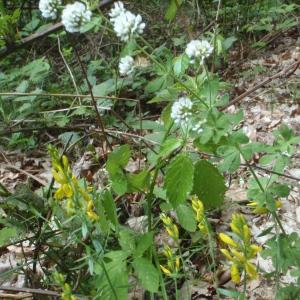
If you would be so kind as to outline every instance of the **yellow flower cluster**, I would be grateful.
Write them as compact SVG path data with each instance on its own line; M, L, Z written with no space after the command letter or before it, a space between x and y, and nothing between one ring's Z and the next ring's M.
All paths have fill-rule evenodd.
M167 260L167 266L160 265L160 267L164 274L168 275L166 276L171 276L178 273L178 272L180 268L180 257L176 255L175 254L173 250L168 246L165 246L163 252L163 253Z
M72 181L69 179L73 177L72 174L71 170L69 165L68 158L64 155L61 160L61 162L58 160L53 160L52 163L53 168L52 170L52 174L56 182L60 184L60 186L55 193L54 198L57 200L61 200L65 198L71 198L73 195Z
M163 252L163 253L167 260L167 264L166 266L160 265L160 267L164 274L168 276L172 276L178 273L178 272L180 268L180 257L176 255L174 250L169 247L169 246L165 245ZM160 216L160 217L169 236L177 243L178 243L179 237L179 231L177 225L173 223L173 221L170 217L163 213Z
M255 265L250 261L256 257L257 253L261 251L261 247L255 244L251 244L251 232L243 215L239 214L232 214L232 221L230 225L234 237L236 237L236 240L232 239L231 237L224 233L220 233L219 236L220 240L225 244L226 244L228 249L222 249L220 250L228 260L232 263L231 268L231 277L233 282L238 284L241 280L240 272L244 272L247 278L253 279L257 278L258 274Z
M64 300L75 300L77 299L73 294L72 296L72 291L70 285L68 283L64 283L63 287L63 291L61 295L61 299Z
M193 197L192 198L192 207L196 215L196 222L197 220L199 230L204 234L208 234L209 230L205 216L204 211L204 206L201 200L200 200L195 196Z
M95 221L99 220L99 216L95 213L94 209L95 209L93 201L89 194L87 190L80 187L77 179L72 173L69 163L68 158L64 155L60 160L56 152L52 152L52 167L53 165L52 173L54 180L60 185L54 195L55 200L60 200L67 199L66 206L67 212L70 214L74 214L76 203L80 208L85 207L86 215L91 221ZM82 204L82 202L78 201L78 196L85 200Z
M172 219L165 214L163 212L160 216L161 219L164 224L164 226L169 236L175 240L176 241L178 241L179 237L179 233L177 225L173 223Z
M77 298L73 295L72 294L72 290L69 284L65 282L65 278L63 274L56 272L53 274L53 278L56 283L60 285L62 289L61 298L63 300L76 300Z
M254 209L251 211L255 214L266 214L270 212L268 208L265 205L261 207L257 201L252 201L246 205ZM277 200L276 199L275 204L276 209L280 208L282 205L281 201Z

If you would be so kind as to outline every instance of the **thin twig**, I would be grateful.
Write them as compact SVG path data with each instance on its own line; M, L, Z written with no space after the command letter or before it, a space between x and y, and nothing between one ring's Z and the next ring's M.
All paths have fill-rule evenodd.
M80 58L80 56L76 48L77 47L74 47L76 56L80 65L82 72L86 80L87 85L91 96L92 102L93 105L96 113L97 119L99 124L98 124L102 132L104 138L110 150L112 151L112 146L108 139L107 135L106 134L104 124L101 116L98 109L96 100L94 97L94 96L91 84L89 80L84 66ZM104 148L103 149L103 153L105 153Z
M55 93L28 93L10 92L0 92L0 96L32 96L51 97L58 97L71 98L75 97L84 98L91 98L91 95L83 95L81 94L77 95L73 94ZM130 98L119 97L111 96L95 96L94 94L94 98L97 99L105 99L118 100L129 101L138 102L138 100Z
M38 295L42 295L58 297L62 296L59 294L61 293L54 292L54 291L38 289L28 288L22 288L12 287L4 286L0 286L0 290L14 292L24 292Z

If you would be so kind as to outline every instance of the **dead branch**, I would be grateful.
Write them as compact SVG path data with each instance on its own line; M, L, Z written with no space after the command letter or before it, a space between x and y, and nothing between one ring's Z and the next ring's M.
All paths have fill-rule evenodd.
M251 88L245 92L238 96L226 105L221 108L220 110L223 111L230 106L235 104L237 103L244 98L248 96L260 88L272 81L279 78L286 78L292 75L300 65L300 61L297 61L295 62L283 70L270 77L267 78L258 84Z

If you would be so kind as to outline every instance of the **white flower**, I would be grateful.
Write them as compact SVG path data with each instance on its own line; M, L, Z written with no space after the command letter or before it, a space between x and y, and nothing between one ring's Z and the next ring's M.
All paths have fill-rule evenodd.
M60 0L40 0L39 3L39 9L41 12L43 17L46 18L52 19L56 19L57 15L58 6L62 4L62 1Z
M131 74L132 73L133 73L135 67L134 63L134 59L130 56L126 56L122 58L121 57L119 64L119 71L121 75L122 76L126 76Z
M114 3L114 8L112 8L109 14L110 18L110 20L113 24L115 20L120 14L121 14L126 12L126 8L125 10L123 2L119 1Z
M142 22L142 18L140 15L136 15L132 13L129 11L125 11L115 18L113 22L114 27L114 31L115 31L117 36L124 42L128 41L131 36L135 34L142 34L145 27L145 23Z
M192 63L194 62L194 59L199 59L201 64L203 64L205 58L209 57L209 56L213 51L213 47L208 41L204 40L192 40L192 41L188 43L186 48L185 52L189 58L190 58Z
M191 100L189 98L185 97L181 97L174 103L171 109L171 117L174 121L176 124L185 125L187 124L189 120L192 115L192 108L193 104Z
M62 13L62 22L65 27L66 31L71 32L69 33L79 32L81 27L86 23L90 21L91 19L92 14L90 10L88 10L84 4L80 2L75 2L72 4L67 4Z
M192 129L193 131L199 134L203 132L203 130L202 125L207 121L205 120L201 121L200 120L197 124L196 123Z

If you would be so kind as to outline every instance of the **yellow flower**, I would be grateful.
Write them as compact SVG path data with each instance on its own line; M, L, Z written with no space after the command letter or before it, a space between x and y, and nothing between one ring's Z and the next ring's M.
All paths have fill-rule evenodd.
M248 262L247 261L245 267L247 275L251 278L249 279L256 279L258 275L258 274L255 267L252 263Z
M86 212L88 217L91 221L98 221L100 217L93 211L88 211Z
M175 224L171 224L173 225L166 227L166 230L169 236L173 238L174 240L178 240L179 236L179 233L178 228Z
M52 169L52 175L57 183L62 184L64 184L68 182L67 178L66 177L61 168L61 166L57 171L54 169Z
M233 257L231 256L229 251L226 249L220 249L220 250L229 261L233 261Z
M54 198L57 200L62 200L65 196L62 186L61 187L57 189L54 195Z
M69 184L64 184L60 187L62 187L65 197L69 198L72 197L73 193L73 190L71 185Z
M69 164L68 159L66 155L63 155L62 158L62 162L63 166L65 169L69 168Z
M230 225L232 231L236 233L236 234L240 234L241 233L238 227L232 222Z
M240 283L240 276L238 268L239 267L235 264L234 263L231 267L231 278L233 282L237 284Z
M94 212L94 205L91 199L88 203L86 212L89 219L93 221L97 221L99 220L99 216Z
M243 225L243 234L244 240L246 243L250 243L251 235L251 233L249 229L248 225Z
M170 270L161 265L160 266L160 267L164 274L166 274L168 276L172 275L171 274Z
M172 224L172 219L169 217L164 213L163 212L160 216L161 219L164 224L164 225L169 226Z
M252 251L253 255L252 253L253 256L259 252L263 251L262 250L262 247L261 247L257 245L253 244L251 245L250 246L250 247Z
M235 249L231 249L231 251L236 258L242 263L244 263L246 260L245 256L240 252Z
M251 211L256 214L266 214L270 211L264 206L260 207L258 202L254 201L252 201L246 205L254 209ZM282 205L281 201L277 200L275 202L275 206L277 209L281 207Z
M173 252L171 248L169 246L165 246L163 251L164 255L168 258L171 258L173 256Z
M220 240L226 244L235 248L237 248L238 245L237 244L234 240L227 235L223 233L219 233L219 236Z

